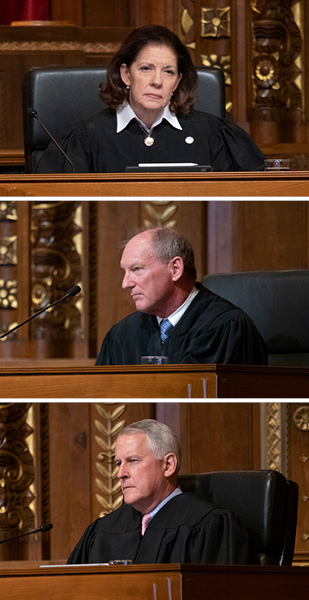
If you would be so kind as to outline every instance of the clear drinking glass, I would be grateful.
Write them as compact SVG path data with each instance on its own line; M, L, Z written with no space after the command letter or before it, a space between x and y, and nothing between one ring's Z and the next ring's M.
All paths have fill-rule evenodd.
M108 565L114 565L118 566L125 565L129 565L133 564L133 560L123 559L121 560L113 560L109 561Z
M264 160L264 166L266 171L289 171L291 167L291 163L290 159L284 158L269 158Z
M146 365L159 365L168 364L168 357L166 356L142 356L141 359L141 364Z

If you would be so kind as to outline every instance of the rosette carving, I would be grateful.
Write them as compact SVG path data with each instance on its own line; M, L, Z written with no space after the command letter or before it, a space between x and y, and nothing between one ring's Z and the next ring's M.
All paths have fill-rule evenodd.
M309 431L309 406L302 406L295 411L293 415L293 421L296 426L296 427L302 431Z
M254 39L255 43L255 53L253 65L254 77L254 110L256 117L261 120L291 120L295 122L300 122L302 111L302 95L301 82L302 70L301 65L302 53L302 47L300 25L296 21L292 9L296 3L292 0L280 1L256 0L252 5Z

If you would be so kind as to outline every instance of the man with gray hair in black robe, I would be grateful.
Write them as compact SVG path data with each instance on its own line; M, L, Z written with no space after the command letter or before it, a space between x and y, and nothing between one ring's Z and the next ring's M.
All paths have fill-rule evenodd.
M101 365L111 365L140 364L142 356L167 356L170 364L218 363L225 364L267 364L267 348L255 325L246 313L221 297L215 294L196 281L196 274L193 251L190 243L183 235L172 228L161 227L144 231L132 237L126 244L122 254L121 267L124 271L122 287L129 290L137 310L112 327L104 339L96 364Z
M166 425L150 419L146 419L132 424L121 431L116 441L115 458L123 495L123 503L119 508L103 517L96 520L88 527L68 559L68 564L107 563L112 560L129 560L136 564L173 563L229 564L247 564L255 561L255 557L250 555L248 532L237 516L228 510L220 509L190 493L183 493L176 483L181 463L181 452L178 440L170 428Z

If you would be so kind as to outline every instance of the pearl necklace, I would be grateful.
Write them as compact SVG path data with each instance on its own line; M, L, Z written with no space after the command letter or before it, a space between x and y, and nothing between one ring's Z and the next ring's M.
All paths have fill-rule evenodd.
M137 122L140 127L144 133L147 137L144 139L144 143L147 147L151 147L154 143L155 139L151 136L153 128L150 129L149 134L147 131L141 124L137 119Z

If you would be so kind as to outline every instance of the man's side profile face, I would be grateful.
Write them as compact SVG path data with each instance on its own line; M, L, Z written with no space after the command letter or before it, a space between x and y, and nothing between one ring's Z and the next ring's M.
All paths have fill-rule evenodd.
M161 459L157 459L147 443L147 434L143 432L138 432L135 434L130 434L120 435L116 442L115 449L115 462L119 469L118 475L121 485L125 503L131 505L137 510L144 514L152 510L171 493L172 489L168 479L175 472L177 461L174 454L167 455Z
M178 279L178 273L179 267L176 265L177 257L165 265L155 256L152 248L150 231L146 231L132 238L127 244L123 252L120 264L125 273L123 278L122 287L129 290L134 301L138 311L156 315L160 317L168 316L172 311L170 308L175 291L174 281Z

